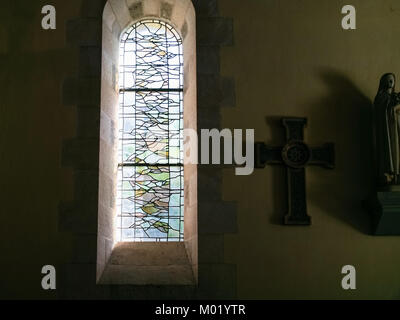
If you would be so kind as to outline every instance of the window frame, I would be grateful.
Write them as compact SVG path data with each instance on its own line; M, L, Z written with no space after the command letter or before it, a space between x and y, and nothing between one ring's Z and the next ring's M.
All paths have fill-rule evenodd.
M183 100L184 84L184 76L183 41L177 30L170 24L161 19L151 18L147 18L137 21L121 33L119 52L119 72L120 76L119 91L119 131L118 138L119 142L118 171L117 183L118 187L117 206L117 219L115 228L121 230L116 234L120 242L179 242L184 240L184 194L183 131L183 122L184 104ZM128 200L134 203L135 211L143 211L142 208L149 205L161 210L163 209L151 202L137 209L141 201L145 204L145 200L137 197L135 188L131 189L133 194L127 199L122 196L126 191L123 186L125 181L136 184L136 179L132 177L127 180L124 175L125 168L138 168L149 168L146 170L163 170L176 167L180 168L179 178L179 215L174 217L171 213L171 207L170 203L173 192L178 195L178 189L172 190L171 182L171 170L169 169L168 186L163 190L169 190L169 200L168 213L166 217L156 215L142 218L144 223L154 225L167 222L167 227L172 228L169 220L179 220L178 236L170 236L169 231L165 232L156 227L148 228L156 232L166 233L166 236L142 238L136 234L147 233L148 229L141 231L140 227L124 227L124 221L136 224L137 218L134 213L123 213L124 202L133 196L134 200ZM161 96L167 94L168 108L170 108L170 95L178 93L179 119L178 137L179 143L179 159L171 159L171 154L157 162L138 161L137 152L140 142L147 143L146 139L138 139L136 117L146 115L146 111L137 111L140 104L137 100L137 94L142 93L150 94L159 92ZM161 43L165 39L165 46L167 57L167 63L158 65L151 63L138 63L138 56L147 52L139 52L137 45L141 36L138 32L139 27L158 23L165 32L165 38L160 40ZM150 81L160 75L164 82L159 86L145 86L139 87L135 78L137 70L143 70L142 67L152 69L156 73L145 79ZM125 102L125 94L133 93L135 97L132 107L133 113L126 117L124 110L127 106ZM168 56L170 52L168 49L171 44L177 46L177 55L172 58L178 60L178 65L170 65ZM125 120L135 118L135 125L128 136L134 136L130 140L125 137ZM126 160L124 154L124 145L127 140L132 142L135 152ZM171 142L170 120L170 110L163 114L168 116L168 137L167 152L170 152ZM134 43L135 48L132 55L135 61L131 64L127 59L127 52L131 53L133 49L127 50L127 43ZM132 80L133 86L126 85L126 73L132 73L136 73ZM178 84L171 87L172 71L178 71L173 83ZM145 57L151 60L156 54ZM161 76L167 74L167 81ZM123 235L133 233L133 237ZM147 107L145 100L142 107ZM135 161L129 160L134 155ZM171 35L175 38L169 41ZM143 129L142 134L148 134ZM135 176L139 175L135 169ZM167 72L162 70L167 67ZM155 135L155 139L161 138ZM176 68L170 70L171 66ZM147 132L151 133L149 127Z
M122 31L142 19L158 19L168 23L175 28L183 40L184 78L184 129L197 130L197 86L196 63L196 16L192 0L139 0L129 1L107 0L103 14L100 121L100 137L98 193L96 281L99 284L130 284L175 285L192 283L191 276L196 284L198 279L198 261L197 174L197 165L184 163L184 242L163 242L151 243L145 242L117 243L114 225L115 218L118 139L117 139L119 91L117 84L120 36ZM166 259L166 251L176 255ZM180 265L170 266L171 258ZM171 271L174 267L173 278L170 277ZM187 156L184 150L184 161Z

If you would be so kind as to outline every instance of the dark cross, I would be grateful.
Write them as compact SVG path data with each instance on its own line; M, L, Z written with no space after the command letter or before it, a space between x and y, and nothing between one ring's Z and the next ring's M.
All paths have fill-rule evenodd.
M284 225L311 225L311 218L307 213L305 173L305 167L309 165L314 165L323 167L329 169L333 169L335 160L334 147L334 143L327 143L320 147L310 148L304 141L304 129L307 123L307 118L282 118L282 124L286 130L287 144L283 147L270 147L263 143L255 143L255 168L264 168L268 164L282 164L286 166L287 170L288 196L288 212L284 218Z

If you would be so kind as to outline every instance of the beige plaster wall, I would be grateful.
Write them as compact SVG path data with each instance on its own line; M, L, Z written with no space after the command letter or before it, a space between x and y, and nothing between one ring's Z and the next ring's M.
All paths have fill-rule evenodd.
M284 141L284 130L265 117L293 116L308 117L309 123L306 133L306 141L316 145L331 141L336 144L336 170L330 171L316 167L307 168L308 210L313 219L312 227L284 227L279 224L286 209L286 189L284 171L279 167L269 167L246 177L237 177L229 170L225 171L223 182L224 200L238 200L238 235L225 235L225 259L237 265L237 289L239 298L400 298L400 237L373 237L367 234L370 230L369 219L361 204L371 190L372 175L370 150L368 146L368 110L377 91L380 76L386 72L400 73L398 30L400 26L400 7L398 1L382 0L351 0L357 11L357 31L344 31L341 27L341 8L348 2L327 0L277 0L259 1L220 0L220 14L234 18L235 47L222 50L222 75L235 77L237 109L224 109L222 119L223 126L230 128L254 128L256 139L281 146ZM344 291L341 287L341 267L348 264L355 265L357 272L357 291Z

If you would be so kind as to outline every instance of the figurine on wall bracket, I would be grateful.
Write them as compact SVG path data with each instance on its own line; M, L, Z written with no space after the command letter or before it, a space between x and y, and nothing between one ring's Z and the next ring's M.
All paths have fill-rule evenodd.
M395 92L395 75L391 73L387 73L381 77L378 92L374 101L375 117L376 148L377 154L378 178L378 182L382 188L386 186L388 190L400 190L399 187L392 187L400 185L400 141L399 137L400 131L400 94Z
M400 136L400 94L395 92L395 86L396 78L393 73L387 73L382 76L380 80L378 92L374 101L374 114L375 150L377 185L376 193L372 198L370 202L370 209L373 215L373 235L400 235Z

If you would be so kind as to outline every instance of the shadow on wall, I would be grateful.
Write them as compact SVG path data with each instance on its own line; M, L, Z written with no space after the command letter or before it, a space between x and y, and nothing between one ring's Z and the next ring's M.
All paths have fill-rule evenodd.
M308 118L310 129L305 128L305 138L306 142L314 141L310 145L322 145L327 142L335 142L336 164L334 171L309 166L306 170L306 182L311 170L318 170L315 181L307 184L307 198L308 206L319 207L321 215L328 214L362 233L371 234L371 221L368 213L363 207L363 201L374 192L374 167L372 143L372 102L347 76L334 69L323 68L318 71L318 76L328 88L328 94L314 102L302 107L304 113L296 115ZM270 223L282 225L283 217L287 211L287 193L286 170L282 165L276 165L272 170L274 190L273 214L270 218ZM271 129L271 140L267 142L268 145L281 146L285 143L285 131L281 124L281 117L266 117L266 123ZM328 139L317 140L319 133ZM309 215L314 216L309 208Z
M337 70L330 68L320 68L317 72L319 77L327 87L329 93L311 105L310 113L313 122L312 127L319 132L329 132L329 138L335 143L336 167L329 175L329 181L324 181L322 185L309 185L308 194L314 205L320 208L322 213L326 213L364 234L371 234L371 220L369 214L363 207L363 203L374 191L375 162L373 152L373 120L372 115L373 107L371 99L364 94L346 75ZM321 173L326 176L326 173Z

